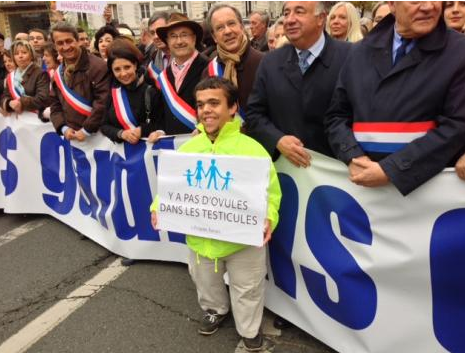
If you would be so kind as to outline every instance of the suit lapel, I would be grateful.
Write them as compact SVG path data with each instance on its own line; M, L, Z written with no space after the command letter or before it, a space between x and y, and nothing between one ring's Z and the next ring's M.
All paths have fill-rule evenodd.
M421 61L423 57L423 55L419 49L417 45L411 50L412 51L399 61L397 65L395 65L389 73L387 77L389 77L407 69L414 66L418 65Z
M389 49L385 48L376 48L374 49L373 58L373 64L376 70L382 79L388 75L392 68L392 61L391 52Z
M284 62L282 67L284 75L296 89L301 90L303 77L298 65L297 56L294 46L288 45L288 51L286 61Z

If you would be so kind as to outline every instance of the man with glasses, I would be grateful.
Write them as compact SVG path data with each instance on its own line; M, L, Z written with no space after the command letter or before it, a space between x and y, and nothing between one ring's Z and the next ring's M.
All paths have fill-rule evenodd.
M201 44L203 32L202 28L198 23L191 21L185 16L179 13L173 13L170 17L166 26L156 29L157 36L167 45L172 57L169 65L159 74L157 82L160 89L157 95L157 99L154 103L158 110L157 130L162 134L181 134L190 133L195 130L197 122L195 108L195 98L192 91L200 80L203 70L207 67L208 59L200 54L195 48Z

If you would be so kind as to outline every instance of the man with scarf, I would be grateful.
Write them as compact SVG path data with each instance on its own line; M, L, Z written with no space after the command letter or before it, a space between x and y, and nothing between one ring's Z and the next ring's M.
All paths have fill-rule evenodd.
M51 120L57 132L63 135L68 140L84 141L87 137L99 130L102 122L109 94L109 76L106 63L101 59L87 52L79 45L77 29L63 22L59 22L52 29L52 39L58 52L63 58L63 63L55 73L52 89L50 94L51 106Z
M245 33L240 12L235 8L227 4L222 3L216 5L211 8L207 16L207 24L217 45L217 56L210 62L208 68L203 72L203 77L212 76L221 76L232 82L239 89L239 112L243 119L247 108L247 101L252 89L256 73L261 60L264 54L251 47L250 43Z
M189 20L186 16L180 13L172 13L166 26L157 28L156 35L168 46L171 56L170 64L159 74L157 82L159 89L153 104L157 109L157 119L155 126L158 134L184 134L193 132L197 123L193 90L201 78L202 73L208 64L208 59L199 53L195 48L201 44L203 29L197 22ZM156 141L155 137L151 139L152 143Z

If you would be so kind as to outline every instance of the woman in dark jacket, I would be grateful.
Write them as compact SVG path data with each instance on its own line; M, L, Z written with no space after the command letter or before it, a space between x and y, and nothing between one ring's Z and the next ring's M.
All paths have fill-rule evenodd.
M139 66L143 59L143 56L134 44L127 39L121 38L114 41L108 49L108 57L107 64L113 77L111 91L111 97L104 122L100 129L102 133L115 142L119 143L125 141L132 144L137 144L142 137L148 137L153 130L154 110L149 104L155 100L155 90L146 83L144 81L143 75L138 74L139 70Z
M49 97L49 90L50 80L48 74L41 69L35 62L35 52L31 45L26 41L15 41L12 46L11 50L16 67L14 71L7 76L4 95L1 101L1 105L4 110L8 112L15 112L20 113L24 111L30 111L37 112L44 109L48 105Z

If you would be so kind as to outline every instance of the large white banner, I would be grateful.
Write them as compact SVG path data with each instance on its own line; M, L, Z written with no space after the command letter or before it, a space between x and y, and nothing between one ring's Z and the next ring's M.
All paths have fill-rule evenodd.
M465 352L465 184L451 171L445 171L406 197L401 196L392 186L373 189L357 186L349 182L346 165L313 152L312 167L305 169L295 168L282 158L276 163L283 193L279 224L269 248L270 262L266 306L340 352L415 353ZM134 145L114 144L101 135L93 136L84 143L69 144L54 132L50 124L44 124L32 114L25 114L17 118L0 118L0 204L7 213L42 213L52 215L115 253L132 258L186 262L187 253L183 234L156 231L151 228L149 207L156 192L159 149L175 149L186 137L167 138L155 146L144 142Z
M237 243L258 246L263 245L263 231L267 208L267 189L269 181L270 160L266 158L188 153L182 153L164 150L160 152L159 161L159 172L157 176L157 189L159 197L158 225L160 229L173 231Z

